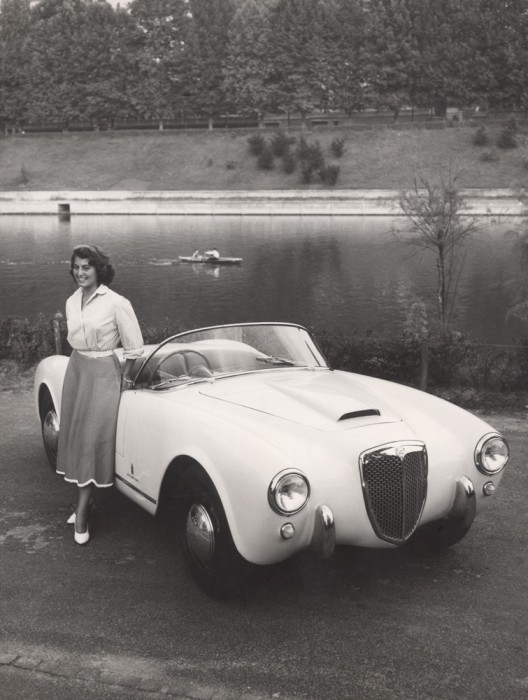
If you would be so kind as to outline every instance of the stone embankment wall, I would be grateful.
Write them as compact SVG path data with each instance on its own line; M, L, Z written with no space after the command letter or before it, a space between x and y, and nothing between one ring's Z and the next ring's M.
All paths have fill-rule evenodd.
M399 215L398 200L400 192L393 190L332 190L244 191L110 191L5 191L0 193L0 214L39 215L43 214L152 215L260 215L385 216ZM467 213L476 216L517 216L523 211L520 201L511 190L465 190L460 193L465 199Z

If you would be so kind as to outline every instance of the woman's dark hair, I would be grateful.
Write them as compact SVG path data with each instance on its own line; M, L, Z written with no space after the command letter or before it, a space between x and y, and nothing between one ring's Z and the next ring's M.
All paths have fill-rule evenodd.
M115 270L110 262L109 258L99 247L90 245L81 244L75 247L72 254L70 264L70 274L74 279L73 268L75 258L83 259L87 259L91 265L95 268L98 285L103 284L110 285L114 278L115 274Z

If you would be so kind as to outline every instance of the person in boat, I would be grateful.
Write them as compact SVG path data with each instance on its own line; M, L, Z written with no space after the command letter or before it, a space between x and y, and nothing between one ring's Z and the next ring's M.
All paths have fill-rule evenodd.
M210 250L205 251L204 255L209 259L213 260L217 260L220 258L220 254L218 250L215 248L213 248Z
M193 253L191 257L193 259L199 259L201 256L199 249L196 249Z

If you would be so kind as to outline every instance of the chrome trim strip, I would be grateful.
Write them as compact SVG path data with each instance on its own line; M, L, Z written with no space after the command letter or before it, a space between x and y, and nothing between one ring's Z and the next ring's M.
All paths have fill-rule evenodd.
M116 473L114 477L139 494L144 498L153 504L157 504L156 500L143 492L138 488L126 480L121 476Z

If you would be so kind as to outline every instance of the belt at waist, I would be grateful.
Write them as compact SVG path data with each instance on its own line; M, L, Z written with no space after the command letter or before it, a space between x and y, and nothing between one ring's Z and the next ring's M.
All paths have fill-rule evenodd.
M114 352L113 350L101 351L79 350L75 350L80 354L87 357L92 358L98 358L111 356Z

